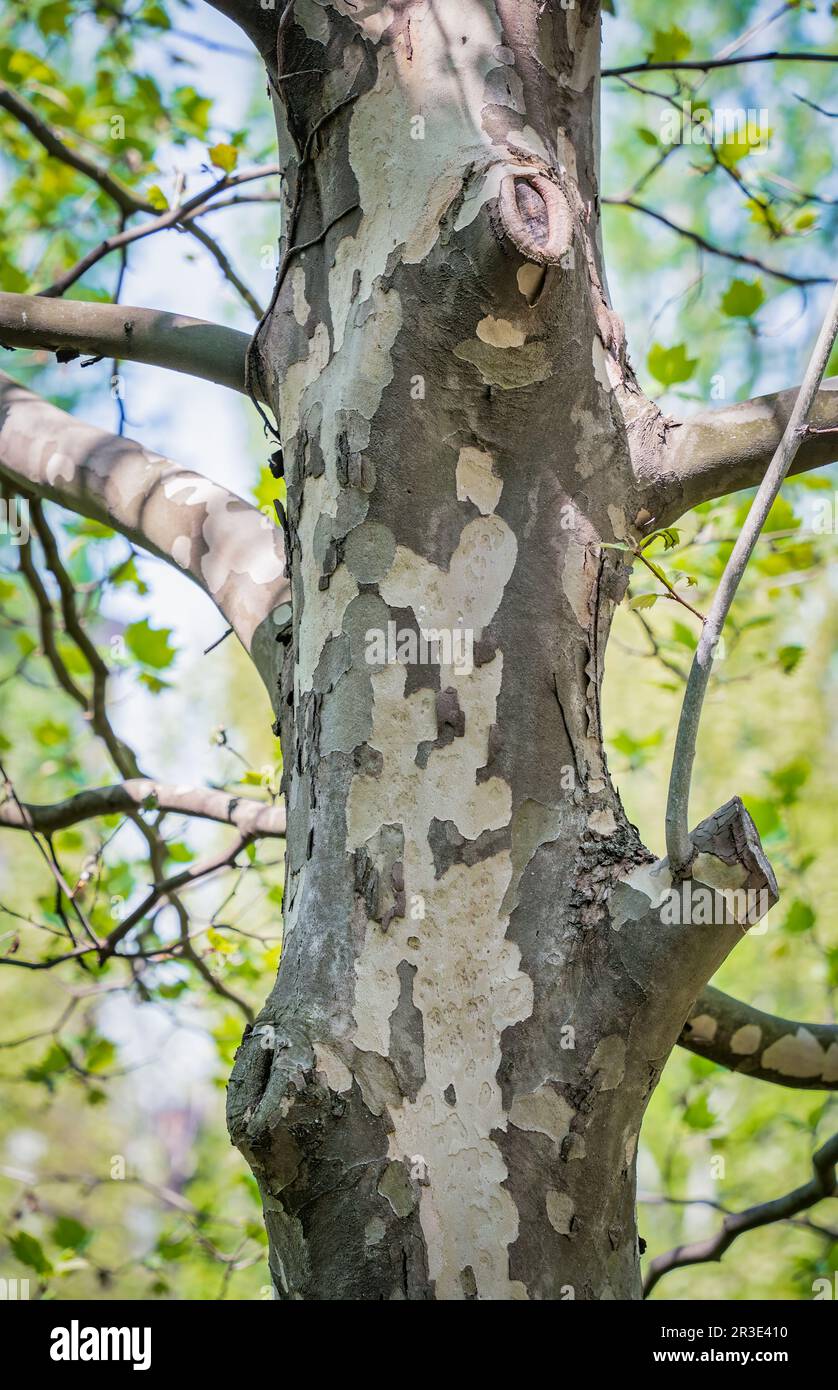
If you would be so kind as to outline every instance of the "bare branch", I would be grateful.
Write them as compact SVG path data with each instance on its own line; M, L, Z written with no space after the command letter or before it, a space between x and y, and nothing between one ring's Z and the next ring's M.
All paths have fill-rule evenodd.
M838 287L836 283L826 315L789 420L725 567L699 639L687 684L676 736L666 812L666 839L669 862L676 875L684 872L695 854L688 823L690 786L700 717L719 638L742 576L766 519L808 428L808 419L838 331Z
M775 50L758 54L671 62L653 62L645 61L602 70L601 77L618 77L634 73L660 71L677 71L690 70L704 72L719 68L725 68L770 61L833 63L838 62L838 55L809 52L784 52Z
M141 445L80 422L0 373L0 474L13 485L112 527L146 550L185 572L210 596L249 652L255 631L278 605L289 602L290 587L284 575L283 540L276 526L255 507L211 480L144 449Z
M54 537L46 521L40 499L32 498L31 505L33 524L43 549L47 566L58 586L64 630L75 643L91 671L93 688L90 698L84 696L85 708L93 730L103 742L116 768L123 777L140 776L140 770L133 750L118 737L109 719L107 708L107 685L110 673L106 664L80 619L76 601L75 587L63 563Z
M789 423L800 388L794 388L713 410L704 411L683 422L662 421L663 437L660 446L643 456L642 449L638 455L638 475L650 490L649 506L660 525L669 524L695 505L760 483ZM823 381L813 404L809 425L788 472L797 475L838 460L838 376Z
M49 154L91 179L110 197L125 214L139 211L154 212L154 206L110 174L108 170L92 159L70 147L20 94L14 91L4 83L0 82L0 107L6 110L24 125Z
M809 1024L766 1013L708 985L695 1003L679 1040L681 1046L725 1068L759 1079L794 1088L828 1090L838 1090L838 1024Z
M54 282L39 292L42 296L59 297L85 274L88 269L113 252L160 231L180 228L194 234L198 232L190 215L209 210L208 205L216 195L231 188L278 173L277 166L265 166L226 175L192 197L141 223L108 236Z
M178 890L188 888L234 866L236 858L252 843L254 836L240 833L231 847L214 854L185 868L174 875L160 879L152 884L146 897L127 915L118 923L101 944L99 955L100 964L115 954L118 944L149 915L153 908L164 898L171 902L180 911L183 928L180 939L184 948L188 943L188 925L184 910L177 897Z
M644 1037L649 1056L666 1057L677 1041L681 1020L686 1019L693 1001L732 950L778 900L777 882L752 820L740 799L734 798L694 828L693 839L698 851L689 880L678 884L665 858L640 864L612 885L608 908L622 964L646 995L643 1018Z
M194 220L200 213L192 213L188 220L187 229L205 248L215 261L224 276L234 288L258 320L263 312L262 306L238 273L227 255L217 241L199 225Z
M834 1194L836 1189L836 1164L838 1160L838 1135L834 1135L813 1156L813 1177L808 1183L783 1196L725 1217L717 1234L705 1240L678 1247L651 1260L644 1286L644 1297L648 1296L662 1277L671 1270L689 1265L720 1261L726 1251L737 1237L746 1232L789 1218Z
M639 212L656 221L678 235L692 242L709 254L742 264L790 284L804 286L830 283L829 277L801 276L775 268L750 255L729 250L709 240L694 230L681 226L659 211L631 198L603 197L602 203Z
M63 362L83 353L154 365L190 375L244 392L244 357L249 336L232 328L159 310L0 292L0 345L12 348L41 349L58 353Z
M106 168L87 156L73 149L33 107L4 83L0 83L0 105L19 120L50 155L89 178L116 204L122 214L120 231L104 240L43 293L49 295L61 295L89 268L115 249L123 251L134 241L173 226L189 232L209 251L223 273L258 319L262 309L215 240L196 224L195 218L210 209L202 205L221 190L277 173L276 166L226 175L208 190L140 225L129 229L124 225L127 218L138 212L157 212L152 203L112 176ZM184 211L192 216L181 217Z
M246 836L282 837L285 832L285 808L212 788L179 786L144 778L130 778L121 783L85 790L61 802L39 805L8 800L0 805L0 826L18 829L32 828L37 832L50 834L88 819L146 809L167 813L176 813L233 825Z

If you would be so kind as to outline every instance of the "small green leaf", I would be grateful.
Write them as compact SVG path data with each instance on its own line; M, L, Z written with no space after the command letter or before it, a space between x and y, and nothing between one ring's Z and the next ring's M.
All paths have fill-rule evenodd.
M179 1240L164 1236L157 1243L157 1252L164 1261L169 1262L179 1261L187 1256L192 1248L191 1242L185 1239Z
M783 930L787 933L793 935L801 934L811 929L816 919L815 913L809 904L796 898L792 903L783 923Z
M228 174L234 170L238 161L238 152L231 144L219 143L209 148L208 153L212 164Z
M812 771L812 764L805 758L794 758L791 763L786 763L781 767L775 767L773 773L769 773L769 780L781 802L785 806L792 806L799 799L800 791L806 784Z
M647 56L650 62L673 62L687 57L691 51L692 43L690 37L674 24L669 30L655 30L653 36L653 45Z
M657 601L659 595L652 593L646 593L633 596L628 605L631 610L638 610L651 608Z
M765 798L748 796L745 801L746 808L754 821L762 838L766 838L780 829L780 820L775 797Z
M207 939L212 948L222 954L231 954L235 949L233 944L217 930L210 928L207 932Z
M762 305L765 300L765 294L761 281L757 280L749 282L736 278L730 284L722 297L720 305L722 312L731 317L747 318L752 316Z
M85 1057L85 1069L92 1073L100 1073L108 1068L114 1061L116 1054L116 1047L110 1040L103 1037L97 1037L88 1048Z
M40 1242L26 1231L20 1231L9 1239L10 1246L17 1259L26 1266L43 1275L50 1275L53 1271L53 1267L46 1255Z
M38 743L45 747L54 748L66 742L69 737L69 729L67 725L48 719L38 724L32 731L34 736Z
M169 202L165 195L159 186L155 184L150 187L146 192L146 197L148 201L155 210L159 212L163 212L169 210Z
M641 541L639 548L644 551L654 540L662 540L664 550L668 550L677 546L680 540L680 531L676 528L661 528L652 532Z
M789 674L793 672L801 660L805 653L805 647L793 644L789 644L780 648L777 654L780 665L785 674Z
M171 20L162 5L156 3L152 2L144 5L137 18L149 26L166 30L171 29Z
M69 1216L63 1215L58 1217L52 1229L51 1235L54 1242L61 1250L72 1250L79 1251L88 1245L92 1237L92 1232L80 1222Z
M690 359L687 355L686 345L682 343L667 349L659 343L653 343L647 358L647 366L652 375L665 387L689 380L693 375L698 364L698 359Z
M702 1093L691 1102L684 1111L684 1120L689 1127L695 1130L706 1130L712 1128L717 1123L717 1118L710 1109L706 1096Z
M778 237L783 235L783 226L775 214L770 204L764 203L757 199L748 199L745 205L749 211L752 222L761 227L772 237ZM725 148L727 152L719 155L720 161L730 168L735 161L732 157L733 152L741 147L731 145ZM746 149L742 149L739 158L750 151Z
M53 1088L55 1076L67 1070L69 1065L67 1054L53 1042L40 1062L26 1068L24 1072L25 1078L30 1081L44 1084L50 1092Z
M171 841L167 844L166 851L169 858L175 862L185 863L190 862L194 856L189 846L182 842Z
M677 620L673 622L672 631L672 639L693 652L697 646L697 639L694 633L686 625Z
M151 693L156 695L167 689L171 689L171 683L162 680L149 672L144 671L140 673L138 678L140 683L146 687Z
M144 665L159 669L167 667L174 659L176 651L169 642L172 630L164 628L153 629L145 618L126 627L124 635L128 647L136 658Z

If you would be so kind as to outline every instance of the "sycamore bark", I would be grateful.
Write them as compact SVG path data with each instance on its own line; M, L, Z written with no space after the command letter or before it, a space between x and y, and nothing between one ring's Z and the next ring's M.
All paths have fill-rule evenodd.
M699 991L743 930L742 925L662 926L657 908L666 874L628 823L604 759L599 693L610 621L629 579L626 550L652 524L655 477L637 468L638 443L657 442L663 425L637 388L605 289L599 246L598 171L599 16L595 7L470 0L459 5L299 5L279 34L273 85L288 204L276 299L258 337L250 380L280 420L288 498L285 531L292 599L261 637L277 641L288 826L284 954L275 989L240 1051L229 1092L230 1128L263 1190L275 1292L282 1298L430 1299L635 1298L640 1292L634 1156L644 1108ZM721 888L774 885L744 810L734 802L700 828L702 881ZM468 634L474 662L371 660L371 636L394 629ZM277 75L315 68L323 76L277 82Z

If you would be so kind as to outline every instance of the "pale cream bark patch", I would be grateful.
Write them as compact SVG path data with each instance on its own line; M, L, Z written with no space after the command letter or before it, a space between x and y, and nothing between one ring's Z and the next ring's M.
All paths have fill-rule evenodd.
M421 1192L420 1216L438 1298L462 1299L461 1271L472 1268L481 1298L523 1299L525 1287L509 1278L507 1247L517 1238L518 1214L504 1183L508 1172L492 1133L507 1124L497 1078L503 1029L531 1015L532 981L520 969L520 949L506 938L508 919L502 905L514 872L508 851L502 851L470 865L455 863L438 879L429 839L431 820L451 821L467 840L511 822L511 790L500 777L478 781L477 772L486 762L490 730L496 719L503 663L501 652L479 667L440 666L440 688L455 690L465 730L449 744L431 749L424 769L416 764L418 746L437 739L436 692L422 688L405 698L406 669L398 663L372 668L373 726L369 742L384 760L379 776L357 775L352 783L347 811L347 851L366 846L385 823L403 827L406 916L392 919L385 933L377 922L367 921L365 940L356 962L355 1045L367 1053L390 1054L390 1020L400 998L399 962L414 964L413 1004L422 1014L425 1078L415 1099L388 1106L392 1130L389 1150L394 1161L423 1164L429 1184ZM500 517L490 514L466 524L447 571L400 545L379 590L391 607L412 607L420 593L429 613L422 625L447 629L463 623L478 638L497 610L518 554L514 535Z
M519 268L516 278L518 289L527 302L528 306L532 307L542 290L546 273L546 267L529 261Z
M335 1051L323 1043L316 1043L315 1048L316 1065L318 1072L322 1073L330 1090L339 1093L350 1091L354 1080L352 1073Z
M556 1146L560 1145L569 1132L575 1112L569 1103L546 1081L535 1092L515 1095L509 1114L509 1123L521 1130L543 1134L550 1138Z
M294 317L299 326L305 326L310 313L310 306L305 295L305 270L303 265L298 263L293 269L291 276L291 281Z
M611 807L591 812L587 818L587 826L596 833L604 837L614 834L617 829L617 823Z
M614 1034L600 1039L588 1064L587 1070L589 1074L598 1078L598 1090L603 1091L615 1090L620 1084L625 1074L626 1048L625 1040L621 1035Z
M764 1051L761 1058L762 1067L777 1071L783 1075L804 1078L821 1077L829 1081L838 1079L838 1044L832 1044L825 1050L812 1033L802 1025L795 1033L784 1035Z
M513 348L522 346L526 340L526 332L507 320L488 315L478 322L475 332L477 336L482 342L498 348Z
M456 488L458 500L471 500L483 515L488 515L494 511L500 498L503 484L494 472L492 455L475 447L469 446L460 449L456 469Z
M340 351L329 357L326 325L318 324L306 358L289 369L282 386L281 404L284 438L289 454L294 450L294 438L308 409L321 410L320 443L325 465L321 476L306 479L303 504L298 528L305 607L299 635L299 653L295 676L297 694L311 689L316 667L327 639L340 633L346 608L358 592L358 582L347 565L339 564L326 589L319 589L319 573L314 548L315 531L322 516L336 517L342 490L337 473L339 430L345 400L352 399L353 411L346 443L352 452L361 453L370 441L370 425L379 407L382 395L393 376L392 349L402 325L401 303L396 291L385 292L376 284L371 293L372 303L362 310L356 302L352 312L357 318Z
M588 520L579 513L574 531L567 533L568 539L562 571L562 586L579 625L587 631L592 621L595 588L599 572L598 553L598 543L595 531Z
M750 1024L741 1027L735 1031L731 1037L730 1044L732 1052L739 1055L750 1055L757 1051L760 1045L762 1037L762 1030L758 1025Z
M702 1043L711 1043L714 1039L718 1030L718 1021L710 1015L702 1014L689 1019L690 1035L691 1042Z
M554 370L545 343L541 341L533 341L516 348L509 346L497 347L475 338L464 340L453 348L455 357L472 364L480 374L484 383L508 390L516 390L548 379Z
M548 1189L546 1193L546 1208L549 1221L554 1230L561 1235L571 1235L571 1224L575 1210L574 1202L568 1194L559 1192L553 1189Z
M494 9L475 0L461 0L456 8L426 5L415 7L411 13L412 53L403 45L379 49L377 82L354 104L350 123L349 158L356 180L363 219L356 235L341 240L333 273L342 289L338 294L330 284L336 351L341 345L352 298L351 274L345 274L349 265L361 273L356 297L363 303L398 247L405 262L422 262L438 238L440 219L462 187L462 171L467 164L487 161L492 145L480 122L488 73L502 65L493 54L501 38L501 24ZM371 14L354 12L353 17L369 34L379 20ZM460 43L460 32L468 32L469 44ZM391 197L392 187L399 186L399 198Z

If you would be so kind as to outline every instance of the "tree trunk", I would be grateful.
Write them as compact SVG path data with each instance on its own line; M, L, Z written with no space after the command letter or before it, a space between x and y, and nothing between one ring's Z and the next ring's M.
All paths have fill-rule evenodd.
M301 1L280 39L279 72L323 69L327 77L278 83L277 114L289 194L276 302L259 338L258 383L282 422L293 626L277 628L284 655L280 708L288 821L284 956L275 989L240 1051L230 1088L230 1128L263 1191L275 1291L280 1298L637 1298L640 1290L634 1155L644 1108L696 995L742 930L717 916L706 928L665 923L657 910L666 876L627 821L604 760L599 697L608 627L629 575L625 544L652 519L628 449L631 433L655 428L626 364L622 331L604 296L598 246L597 156L599 21L596 7L505 0L320 6ZM702 883L774 888L746 815L735 802L699 829Z

